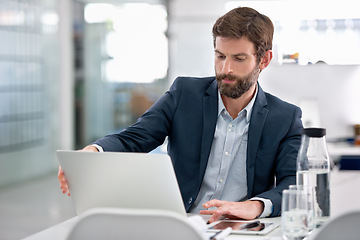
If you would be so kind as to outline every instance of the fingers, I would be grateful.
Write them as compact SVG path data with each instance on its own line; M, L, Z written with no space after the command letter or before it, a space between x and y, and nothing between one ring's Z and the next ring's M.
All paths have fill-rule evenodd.
M210 219L209 218L209 223L211 223L218 220L222 217L226 217L234 219L244 219L248 220L253 219L260 215L263 210L263 203L260 201L254 201L250 200L242 202L235 202L215 200L211 200L203 204L203 207L208 209L199 212L201 214L208 215L212 215ZM215 208L217 209L210 209Z
M226 209L218 209L214 210L203 210L199 212L199 214L206 215L212 215L208 221L210 223L212 223L221 219L226 216L227 216L228 212Z
M99 151L95 146L89 145L80 150L79 151L94 152L99 152Z
M199 213L199 214L206 215L213 215L215 210L201 210Z
M226 201L221 201L216 199L212 199L214 200L211 200L203 204L203 207L206 208L217 207L217 208L221 207L225 202L226 204Z
M64 173L61 168L61 166L59 166L58 177L60 184L60 188L62 189L62 193L65 194L67 193L68 196L70 196L70 192L68 188L68 187Z
M217 211L216 209L209 220L209 223L212 223L219 220L227 215L227 211L226 211L219 209Z
M209 224L218 220L222 217L228 214L228 210L226 207L222 208L229 202L225 201L221 201L216 199L214 199L203 204L203 207L206 208L216 207L218 209L212 210L204 210L200 211L200 214L207 215L212 215L210 219L209 220Z
M209 208L214 207L218 209L209 209L201 211L200 210L200 214L212 215L210 219L209 218L209 223L211 223L218 220L222 217L226 217L234 219L244 219L249 220L254 219L261 214L264 208L264 204L260 201L254 200L249 200L242 202L233 202L216 200L212 200L203 204L203 208Z

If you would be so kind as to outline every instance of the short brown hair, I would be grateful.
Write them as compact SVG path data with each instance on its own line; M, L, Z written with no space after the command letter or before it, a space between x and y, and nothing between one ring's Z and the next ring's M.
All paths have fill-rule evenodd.
M214 42L214 47L215 45L216 37L222 37L229 38L238 39L244 36L254 43L255 47L256 54L258 62L264 56L265 52L272 49L272 43L274 28L272 21L266 16L249 7L239 7L230 11L218 19L215 23L212 30Z

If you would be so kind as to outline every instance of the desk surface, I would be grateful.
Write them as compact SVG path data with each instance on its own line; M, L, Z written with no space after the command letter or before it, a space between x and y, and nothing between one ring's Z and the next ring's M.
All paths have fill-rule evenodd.
M71 228L75 225L79 218L75 217L68 220L49 228L45 230L30 236L22 240L46 240L50 239L55 240L65 240ZM282 232L280 226L265 236L254 236L246 235L232 234L225 238L226 240L252 239L267 239L278 240L282 239L281 236ZM262 221L267 222L273 222L280 223L281 220L279 216L275 218L270 218L262 219ZM210 237L213 233L209 233Z
M331 189L331 218L335 217L340 214L356 209L360 209L360 203L358 200L360 197L360 192L353 189L357 189L360 184L360 171L343 171L333 170L330 175ZM25 240L46 240L50 239L55 240L65 240L68 233L72 227L76 224L78 217L75 217L68 220L24 239ZM237 235L233 234L227 237L226 240L239 239L257 239L280 240L282 233L281 228L277 228L265 236L259 236ZM280 217L276 218L271 218L261 219L264 221L276 221L280 223Z

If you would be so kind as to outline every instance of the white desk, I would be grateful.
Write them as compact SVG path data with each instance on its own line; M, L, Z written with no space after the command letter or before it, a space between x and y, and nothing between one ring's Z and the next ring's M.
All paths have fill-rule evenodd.
M22 240L50 240L48 239L55 240L65 240L68 234L71 229L76 223L78 221L78 217L75 217L56 225L45 230L30 236ZM281 239L281 235L282 233L280 227L271 232L265 236L260 236L238 235L230 235L224 239L228 240L237 239L237 240L246 239L260 239L258 240L264 239L279 240ZM280 223L281 219L279 217L275 218L264 219L261 221L267 222L269 221L276 222ZM214 233L209 233L209 237L210 236Z
M360 171L343 171L333 170L330 177L331 183L331 212L332 218L342 213L356 209L360 209L360 193L358 190L358 186L360 186ZM46 240L50 239L55 240L65 240L67 235L70 230L76 223L79 217L74 217L64 222L47 229L24 239L25 240ZM265 236L231 235L226 238L226 240L247 239L280 240L282 233L281 228L278 228ZM264 221L275 221L280 223L280 217L276 218L262 219Z
M50 239L55 240L65 240L67 236L67 235L71 229L76 223L79 217L75 217L68 220L49 228L28 237L23 240L48 240Z

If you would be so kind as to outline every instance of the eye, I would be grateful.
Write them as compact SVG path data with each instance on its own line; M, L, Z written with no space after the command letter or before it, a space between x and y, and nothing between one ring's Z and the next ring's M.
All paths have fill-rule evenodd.
M220 54L216 54L216 57L221 60L225 59L225 56Z
M235 57L235 60L240 62L246 60L246 57Z

